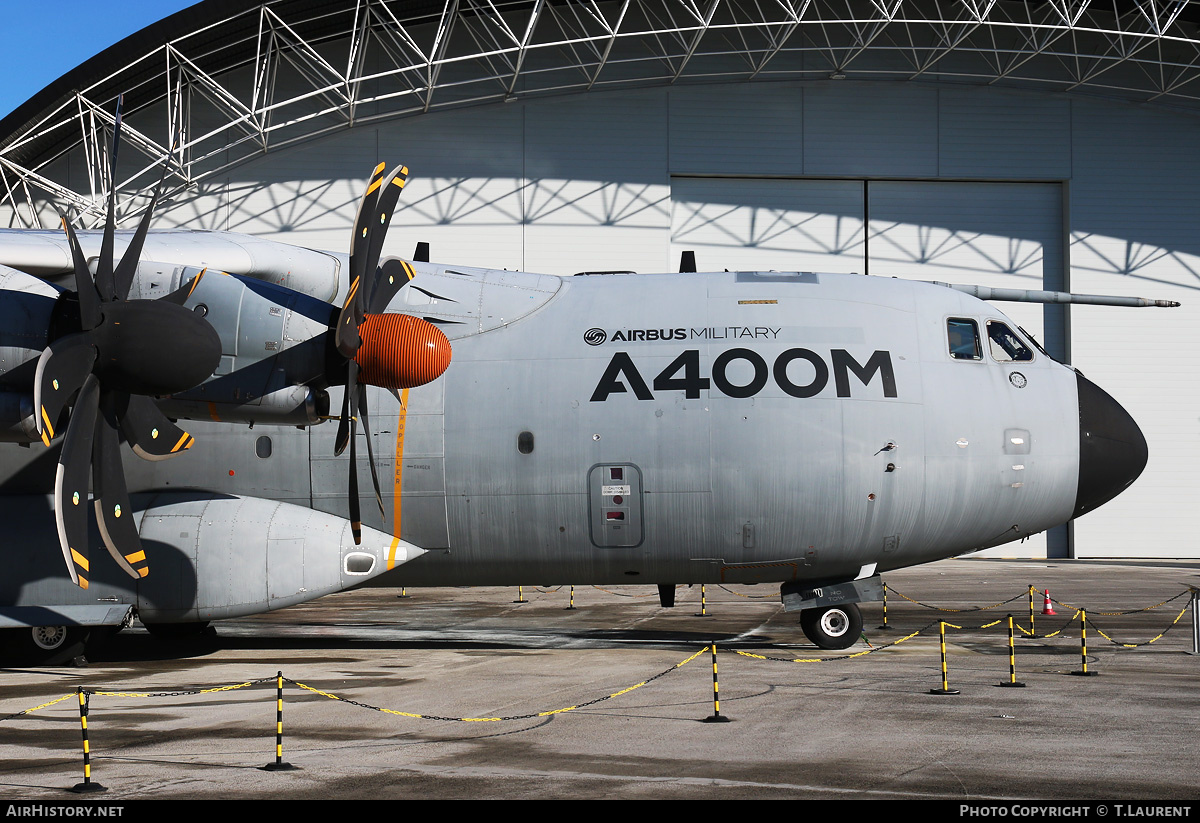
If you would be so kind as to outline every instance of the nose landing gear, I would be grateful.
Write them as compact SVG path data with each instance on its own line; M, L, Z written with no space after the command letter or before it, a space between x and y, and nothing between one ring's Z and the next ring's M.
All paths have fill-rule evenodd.
M821 649L832 650L840 650L848 648L858 640L861 634L863 625L861 613L856 604L840 604L842 605L802 609L800 623L806 637Z

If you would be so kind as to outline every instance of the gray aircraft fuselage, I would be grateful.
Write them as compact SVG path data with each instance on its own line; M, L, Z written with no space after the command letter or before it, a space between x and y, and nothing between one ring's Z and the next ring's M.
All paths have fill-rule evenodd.
M1145 444L1135 424L1110 397L1020 337L1017 358L989 341L993 330L1018 328L992 305L952 289L920 282L852 275L772 272L554 276L416 263L417 275L388 308L433 321L449 337L454 357L443 377L398 395L371 389L373 451L381 474L386 516L366 516L365 524L404 540L383 563L396 569L375 582L409 585L840 582L1001 544L1057 526L1114 496L1137 476L1145 462ZM131 492L195 491L292 504L346 516L346 456L333 456L333 426L320 425L305 383L323 366L332 307L315 298L244 278L209 276L197 284L186 305L203 311L222 337L223 362L210 382L159 404L170 417L187 417L197 445L175 460L150 463L125 455L126 474ZM6 493L42 494L52 452L35 442L29 449L0 445ZM225 575L270 574L268 565L238 566L238 527L226 524ZM133 297L165 294L182 284L177 270L171 283L140 276ZM176 610L176 619L208 619L238 612L219 607ZM363 471L363 512L375 507ZM962 335L973 327L977 340L964 350Z

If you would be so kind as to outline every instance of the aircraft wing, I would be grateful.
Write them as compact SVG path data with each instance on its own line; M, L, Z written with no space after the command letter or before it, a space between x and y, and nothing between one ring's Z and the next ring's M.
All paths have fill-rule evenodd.
M345 256L231 232L173 229L150 232L146 239L139 268L168 265L175 266L204 267L263 280L301 292L325 301L332 301L338 291L339 277ZM65 233L55 230L0 229L0 264L43 278L64 276L73 273L71 253ZM92 266L100 254L102 231L79 231L78 236L85 256ZM120 259L133 236L134 232L115 232L115 256Z

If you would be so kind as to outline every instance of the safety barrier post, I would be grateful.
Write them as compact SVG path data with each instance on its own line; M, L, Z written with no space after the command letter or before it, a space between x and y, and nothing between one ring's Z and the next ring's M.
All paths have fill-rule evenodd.
M706 584L702 583L701 586L701 612L693 615L697 617L708 617L706 610Z
M1030 583L1029 590L1029 608L1030 630L1030 637L1037 637L1034 622L1034 600L1037 589Z
M1025 683L1016 681L1015 670L1015 647L1014 626L1013 617L1011 613L1007 615L1008 643L1009 650L1010 676L1009 681L996 684L1002 687L1025 687Z
M280 670L277 674L277 709L276 732L276 757L275 761L264 766L261 770L270 771L283 771L297 768L289 763L282 761L283 733L283 723L282 719L283 705L283 682L282 673Z
M518 586L518 599L511 602L516 603L524 603L529 602L523 598L523 586Z
M575 587L573 583L570 587L570 596L569 605L565 610L576 610L574 602L574 595Z
M399 600L400 599L405 599L409 597L406 592L406 587L402 587L402 589L401 594L397 596Z
M1071 672L1071 674L1079 676L1096 676L1096 672L1088 670L1087 659L1086 634L1086 610L1081 608L1079 613L1081 625L1081 646L1082 668L1078 671Z
M888 588L886 582L884 582L882 587L883 591L883 617L882 624L877 627L878 630L885 631L889 630L887 615L887 596Z
M1193 646L1192 655L1200 654L1200 608L1200 588L1195 587L1191 587L1191 609Z
M942 672L942 689L929 689L929 694L948 695L956 695L961 692L956 689L950 689L948 683L947 655L946 652L945 631L946 621L939 621L940 637L941 670Z
M87 721L89 699L84 689L81 687L77 689L82 736L84 776L84 781L73 786L71 791L77 793L90 793L107 791L106 787L91 781L90 750Z
M703 722L710 723L716 723L731 722L730 718L720 715L719 704L719 692L716 649L715 641L710 644L712 662L713 678L714 715L704 718Z

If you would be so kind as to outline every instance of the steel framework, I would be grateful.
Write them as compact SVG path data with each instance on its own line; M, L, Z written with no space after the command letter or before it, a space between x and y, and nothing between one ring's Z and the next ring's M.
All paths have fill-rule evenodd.
M782 80L908 80L985 85L1087 94L1200 111L1200 3L1187 0L722 0L434 0L344 0L320 3L266 0L236 12L214 13L211 22L179 34L62 97L9 135L0 135L0 206L10 227L42 227L50 200L67 207L84 227L98 224L110 185L108 156L116 95L126 92L125 142L118 171L119 211L124 218L141 211L164 163L168 165L168 191L186 189L266 152L341 129L452 107L603 89L677 84ZM228 6L207 4L213 13Z

